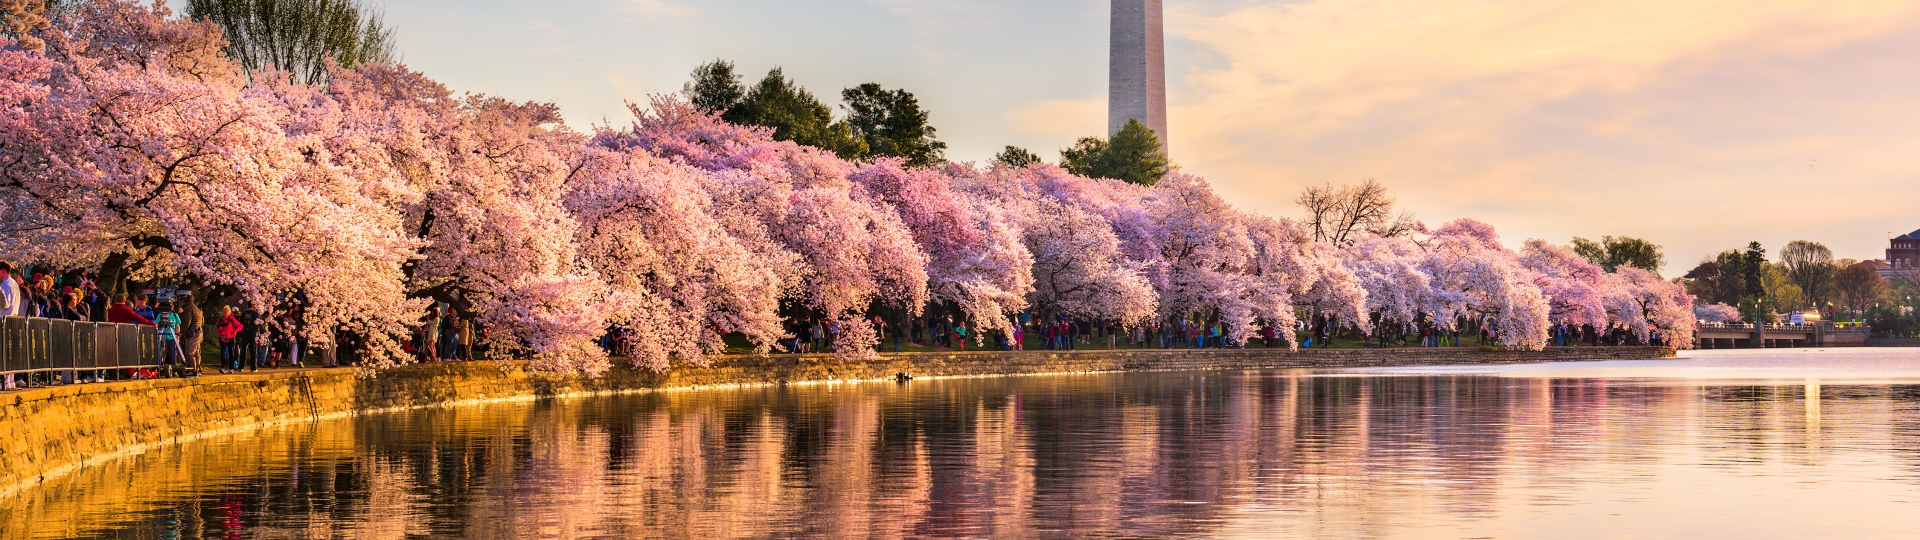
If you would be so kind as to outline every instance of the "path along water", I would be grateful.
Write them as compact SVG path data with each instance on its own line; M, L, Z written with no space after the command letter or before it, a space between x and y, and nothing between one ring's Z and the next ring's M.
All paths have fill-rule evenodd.
M998 538L1127 535L1258 537L1546 538L1551 537L1909 537L1920 529L1920 349L1692 351L1679 360L1461 367L1181 372L968 379L690 391L420 410L285 426L167 446L64 476L0 502L0 537L653 538L977 536Z

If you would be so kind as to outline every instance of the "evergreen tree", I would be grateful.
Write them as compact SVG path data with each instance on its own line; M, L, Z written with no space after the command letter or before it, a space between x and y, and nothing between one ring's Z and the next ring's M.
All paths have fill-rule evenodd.
M843 90L842 96L849 113L846 121L867 146L869 156L901 157L906 159L909 166L926 166L943 162L946 143L936 140L936 129L929 125L929 114L919 106L914 95L902 89L887 90L876 83L867 83Z
M717 59L711 62L697 66L691 74L692 80L684 84L682 92L692 105L704 111L712 113L724 113L739 103L745 97L745 90L741 78L732 62Z
M1173 169L1153 131L1136 120L1130 121L1109 140L1092 137L1081 138L1073 147L1062 150L1062 166L1075 174L1096 178L1111 178L1144 185L1153 185Z
M866 156L869 150L865 141L858 137L846 122L833 120L830 107L821 102L810 92L787 79L780 68L774 68L748 91L740 102L723 113L722 118L730 123L761 126L773 128L775 140L790 141L831 151L843 159L856 159Z
M363 63L386 64L398 61L393 31L383 22L379 13L355 0L187 0L187 16L191 19L209 21L221 27L228 42L227 53L250 72L272 68L288 72L294 81L303 84L316 84L326 81L328 59L347 69Z
M1032 152L1020 147L1009 145L1001 152L995 156L994 161L1012 168L1022 168L1042 162L1041 158Z
M1743 255L1744 262L1741 271L1744 277L1745 292L1747 297L1760 297L1766 295L1762 275L1767 265L1766 251L1758 241L1752 241Z

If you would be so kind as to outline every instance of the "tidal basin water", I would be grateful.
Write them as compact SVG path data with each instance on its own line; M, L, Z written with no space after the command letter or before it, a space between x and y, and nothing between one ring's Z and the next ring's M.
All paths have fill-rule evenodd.
M1909 538L1920 536L1920 349L1693 351L1680 360L1471 367L1146 373L970 379L690 391L424 410L297 425L195 441L101 464L0 501L5 537L240 538L468 538L1099 537L1128 536L1280 538Z

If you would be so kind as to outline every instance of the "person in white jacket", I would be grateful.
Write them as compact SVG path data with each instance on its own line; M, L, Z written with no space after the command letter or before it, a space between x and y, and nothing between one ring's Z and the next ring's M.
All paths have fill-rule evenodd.
M14 267L9 263L0 260L0 317L24 316L24 302L18 281L11 276ZM16 385L13 374L5 374L3 385L5 389L15 389Z

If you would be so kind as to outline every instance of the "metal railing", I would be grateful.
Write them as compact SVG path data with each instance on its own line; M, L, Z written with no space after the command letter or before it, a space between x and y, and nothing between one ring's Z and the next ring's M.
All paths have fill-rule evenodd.
M55 319L20 317L0 317L0 375L9 375L115 369L160 368L157 327L130 324L86 322Z
M1753 330L1756 325L1751 323L1698 323L1695 328L1699 330ZM1815 324L1770 323L1758 326L1765 330L1797 331L1808 332L1815 331ZM1868 333L1872 330L1868 327L1849 325L1845 326L1835 325L1825 328L1828 333Z

